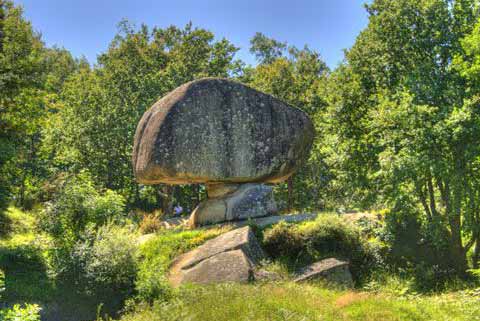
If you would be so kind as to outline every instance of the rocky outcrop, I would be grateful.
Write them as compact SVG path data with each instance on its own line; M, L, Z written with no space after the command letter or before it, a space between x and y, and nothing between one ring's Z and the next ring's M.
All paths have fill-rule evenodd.
M196 225L238 220L268 215L274 213L276 208L271 195L271 187L259 183L277 183L285 180L307 159L314 137L314 127L307 115L299 109L291 106L271 96L234 81L217 78L206 78L187 83L179 87L158 101L144 114L137 127L132 158L134 171L137 181L143 184L181 184L202 183L206 184L209 199L196 209L191 221ZM257 185L241 186L246 183L253 183Z
M329 258L317 262L310 265L298 271L297 276L294 281L297 282L302 282L311 280L320 279L324 280L330 283L341 285L347 287L353 287L353 281L352 276L349 270L349 263L344 261L339 260L334 258Z
M244 227L226 233L206 242L205 244L191 251L184 254L175 260L170 270L169 279L172 285L176 286L185 283L198 283L203 284L207 283L228 282L246 282L254 280L254 268L266 257L253 232L250 227Z

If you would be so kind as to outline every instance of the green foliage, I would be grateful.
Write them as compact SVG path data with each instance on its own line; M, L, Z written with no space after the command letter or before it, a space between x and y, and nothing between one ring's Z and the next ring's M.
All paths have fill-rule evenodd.
M1 1L0 6L0 93L0 146L1 150L0 157L0 213L7 207L10 196L12 180L16 178L14 174L15 170L15 158L20 155L23 139L30 134L41 112L39 101L42 67L41 54L43 46L38 37L32 30L30 23L23 18L21 8L15 7L11 1ZM26 123L24 119L30 119Z
M301 254L301 252L304 247L302 236L295 225L291 225L285 222L280 222L264 232L264 237L263 244L266 251L273 257L290 257Z
M35 299L41 297L46 300L51 298L53 287L53 282L48 275L48 265L44 255L45 251L49 245L49 239L40 233L35 231L35 218L33 213L24 212L15 207L9 207L5 214L11 225L7 234L0 237L0 267L5 273L5 290L1 297L7 302L13 303L24 302L39 302Z
M368 5L369 25L358 37L355 44L346 54L346 62L334 72L330 80L327 112L324 116L326 140L331 146L325 147L327 164L333 175L333 184L339 187L340 195L350 197L349 202L363 208L374 206L386 207L408 212L419 207L421 227L442 244L448 243L448 261L453 262L456 273L464 275L467 268L466 254L473 245L480 242L478 230L478 161L480 154L477 142L480 137L480 123L478 101L472 88L478 88L477 84L466 74L476 77L470 66L474 63L472 41L475 37L474 21L478 19L478 1L451 1L377 0Z
M291 270L295 270L309 263L328 257L335 257L348 260L350 263L350 269L356 281L360 281L364 278L382 263L379 255L376 250L361 234L358 228L337 216L328 214L320 214L317 220L297 225L290 225L282 222L265 231L264 236L263 244L267 252L275 258L285 261Z
M34 304L27 304L23 307L17 304L10 309L0 309L0 320L5 321L40 321L40 315L39 313L41 309L38 305Z
M97 231L88 231L83 240L78 241L73 248L70 254L70 260L65 273L84 287L84 291L102 298L107 299L113 296L125 298L133 292L136 273L136 234L131 229L117 226L112 224L101 226ZM73 280L67 279L66 283Z
M51 235L61 244L67 247L72 246L80 237L88 226L100 226L110 221L121 222L125 215L125 200L122 196L111 190L106 190L103 194L99 193L93 184L91 177L88 172L81 172L80 174L68 177L55 196L53 203L49 204L41 214L39 222L41 229L47 232Z
M257 32L250 41L250 52L255 55L256 59L262 64L268 64L272 63L276 59L282 56L287 47L287 43L283 43L271 38L266 37L263 33Z

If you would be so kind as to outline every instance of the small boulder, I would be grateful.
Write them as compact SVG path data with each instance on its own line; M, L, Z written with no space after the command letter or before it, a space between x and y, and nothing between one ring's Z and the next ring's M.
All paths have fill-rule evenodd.
M172 285L177 286L184 283L199 283L203 284L207 283L228 282L247 282L253 280L254 276L254 268L266 257L251 228L247 226L228 232L208 241L204 244L193 250L182 255L176 259L171 268L169 278Z
M339 260L335 258L328 258L323 260L322 260L305 267L298 271L297 276L294 281L296 282L300 282L318 279L322 279L330 283L338 284L349 288L353 287L353 281L352 276L349 270L349 263L344 261Z

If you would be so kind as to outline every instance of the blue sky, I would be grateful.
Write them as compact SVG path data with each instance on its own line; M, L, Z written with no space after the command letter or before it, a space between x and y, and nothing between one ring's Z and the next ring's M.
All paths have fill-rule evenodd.
M137 25L145 23L149 26L165 27L173 24L183 26L190 21L196 26L210 30L219 38L225 37L242 49L236 57L254 65L254 59L248 50L250 38L258 31L276 39L300 47L308 44L310 48L317 50L330 67L334 67L343 59L343 49L348 48L353 44L357 35L367 24L367 15L363 6L364 0L233 0L171 0L165 1L141 0L13 0L25 8L25 15L33 24L34 28L42 33L43 40L49 45L56 45L68 49L76 56L84 55L92 63L96 61L97 54L105 51L116 32L116 26L121 19L126 18Z

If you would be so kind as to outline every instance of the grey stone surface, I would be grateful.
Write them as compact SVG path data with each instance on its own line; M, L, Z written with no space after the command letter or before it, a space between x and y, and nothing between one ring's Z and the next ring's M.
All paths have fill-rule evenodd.
M301 213L297 214L290 214L270 216L255 218L244 220L228 222L223 225L232 225L236 227L243 227L251 224L256 225L262 228L271 225L275 224L281 221L289 222L293 223L297 222L301 222L310 220L314 220L318 215L313 213ZM168 218L161 221L162 227L166 229L171 229L176 228L180 226L185 226L189 225L189 220L183 217L177 217L173 218Z
M143 116L137 127L134 143L133 156L133 167L137 181L144 184L166 183L171 184L208 183L280 182L288 178L294 171L308 156L314 138L314 128L311 121L304 112L273 97L231 80L215 78L205 78L184 84L155 103Z
M340 285L347 287L353 287L353 281L352 276L349 269L349 263L344 261L339 260L335 258L329 258L319 261L301 269L301 270L297 272L297 276L294 281L297 282L301 282L318 279L322 279L328 282Z
M193 266L184 273L180 273L176 282L177 284L188 283L196 283L203 284L215 282L215 283L226 282L239 282L244 283L253 280L253 273L250 262L245 254L242 250L230 250L232 251L223 252L199 262L199 263Z
M206 242L206 243L195 249L182 255L174 261L170 270L169 279L172 284L176 286L186 282L199 283L206 283L232 281L245 282L253 278L253 268L259 264L265 257L265 255L253 232L250 227L243 227L226 233Z
M229 192L219 197L210 198L200 204L193 212L190 219L191 226L195 226L211 224L222 222L244 220L251 218L262 217L276 213L277 209L273 194L273 188L269 185L248 183L250 184L242 184L233 192L229 188Z
M271 216L256 218L249 220L244 220L240 221L232 222L233 225L238 227L245 226L251 224L257 225L257 226L262 228L271 225L284 221L290 223L301 222L310 220L314 220L318 215L318 214L303 213L305 214L291 214Z
M259 269L254 271L254 277L255 281L269 282L270 281L278 281L282 280L282 276L275 272L269 271L263 269Z

